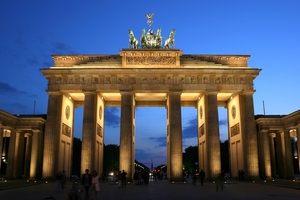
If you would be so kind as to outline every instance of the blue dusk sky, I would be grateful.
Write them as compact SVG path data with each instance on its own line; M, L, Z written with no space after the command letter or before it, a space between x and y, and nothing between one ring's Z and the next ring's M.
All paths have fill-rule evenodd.
M155 32L159 26L162 30L162 36L166 38L172 29L176 29L175 38L176 42L175 47L181 49L184 54L232 54L251 55L248 63L250 67L262 69L261 74L254 80L254 104L255 114L263 114L263 100L265 105L265 114L288 114L299 109L300 67L299 61L300 45L300 0L194 0L153 0L149 1L135 0L28 0L0 0L0 109L13 114L46 114L47 108L48 96L46 92L47 86L47 81L39 70L53 66L51 55L60 54L118 54L121 49L128 48L128 29L132 29L138 39L143 28L148 29L145 14L154 13L152 28ZM150 163L152 158L154 166L166 163L166 108L138 107L136 111L136 158L143 163ZM183 107L182 111L183 137L183 150L189 146L197 146L197 113L195 108ZM116 107L105 108L105 144L119 144L120 132L120 109ZM227 140L227 109L219 108L220 140ZM83 108L77 108L75 112L75 137L81 138Z

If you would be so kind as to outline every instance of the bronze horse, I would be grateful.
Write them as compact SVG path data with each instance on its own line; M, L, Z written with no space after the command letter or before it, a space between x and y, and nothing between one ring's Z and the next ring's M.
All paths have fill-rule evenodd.
M129 47L137 49L138 47L138 40L135 38L132 30L128 30L129 38Z
M164 47L170 49L175 43L175 37L174 39L175 31L177 30L174 29L170 32L169 37L166 41L165 40Z

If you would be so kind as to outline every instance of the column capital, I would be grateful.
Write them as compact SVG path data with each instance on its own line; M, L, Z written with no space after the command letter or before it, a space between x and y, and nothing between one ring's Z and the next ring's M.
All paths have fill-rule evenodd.
M220 92L216 91L207 91L202 94L204 95L216 95Z
M242 90L240 93L240 95L253 95L254 94L256 90Z
M94 90L83 90L82 93L86 94L84 95L89 94L96 94L98 93Z
M124 94L133 94L135 93L131 90L119 90L119 91L121 95Z
M51 91L47 90L46 93L47 91L48 95L61 95L61 92L59 91Z
M261 127L260 132L268 132L269 134L270 129L268 128L262 128Z

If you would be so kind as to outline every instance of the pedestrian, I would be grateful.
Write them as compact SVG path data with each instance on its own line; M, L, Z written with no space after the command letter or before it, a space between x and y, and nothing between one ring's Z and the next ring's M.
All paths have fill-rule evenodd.
M56 191L60 191L61 187L61 173L62 172L58 171L55 177L56 181Z
M241 181L241 169L239 169L238 172L238 180Z
M193 174L193 185L196 185L197 175L197 170L195 170Z
M205 176L205 171L204 173L203 169L201 169L199 175L200 175L201 185L203 185Z
M92 174L92 192L94 193L95 197L96 200L97 198L97 194L99 191L100 190L99 185L99 177L96 170L94 170Z
M118 185L119 189L121 186L122 174L120 170L117 175Z
M138 185L138 177L139 175L137 169L134 174L134 177L135 185Z
M122 181L121 179L122 183L122 187L126 187L126 177L127 173L123 170L122 174L121 178L122 176Z
M92 177L90 173L89 175L89 171L87 168L85 171L85 174L82 175L82 183L85 189L85 200L89 199L89 189L91 185L92 181Z
M61 189L64 190L65 188L66 177L65 170L62 170L61 176L60 177Z
M80 198L80 191L81 191L79 186L77 182L76 181L72 181L72 186L68 194L67 193L67 197L66 200L79 200Z
M241 168L241 181L245 180L244 179L244 172Z
M219 187L223 192L224 184L224 178L225 174L223 170L222 170L218 177L217 176L216 185L216 191L218 191Z

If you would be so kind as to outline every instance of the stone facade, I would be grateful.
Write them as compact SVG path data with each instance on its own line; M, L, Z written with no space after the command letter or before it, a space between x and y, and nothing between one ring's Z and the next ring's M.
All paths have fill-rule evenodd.
M199 169L203 169L209 178L213 179L221 173L218 110L219 105L228 109L229 140L231 175L235 178L239 169L243 169L247 178L272 177L276 176L275 161L279 160L286 163L279 171L279 177L288 178L292 176L290 163L292 159L287 155L292 152L284 149L289 148L288 138L296 131L299 137L298 125L293 124L294 117L286 117L274 120L261 117L254 119L253 96L253 80L258 76L260 69L252 68L248 66L249 55L184 55L180 49L159 49L155 50L137 49L122 49L119 55L60 55L52 56L54 63L52 67L40 70L49 82L47 91L49 95L47 121L40 119L45 125L44 129L30 129L30 134L24 131L19 133L19 129L11 129L15 126L1 125L2 137L6 137L8 130L10 139L9 151L21 153L15 146L33 150L26 150L26 155L31 155L31 160L27 157L23 158L19 156L17 160L25 159L26 164L24 173L31 177L53 178L57 171L64 169L68 177L71 173L71 155L74 121L74 109L78 106L84 106L84 111L82 137L82 149L81 168L83 173L85 169L95 169L102 174L103 150L105 133L104 126L104 108L110 106L121 106L120 139L120 170L127 171L129 179L133 177L135 154L135 108L139 106L161 106L166 108L167 117L166 124L168 179L176 181L183 180L182 171L182 139L181 106L192 106L198 109L198 122ZM20 167L12 156L8 156L8 160L11 164L6 172L9 177L19 177L22 173ZM275 160L273 136L279 139L275 147L280 150ZM32 134L32 139L25 142L23 138ZM36 153L36 149L44 148L42 153ZM284 128L274 129L276 123L278 127L284 124ZM288 121L294 126L285 126ZM32 169L31 164L37 167Z
M46 115L13 115L6 112L0 110L0 141L1 159L0 166L1 172L5 174L5 179L26 178L34 180L42 178L42 173L44 134L44 129L46 121Z
M235 106L237 112L235 119L229 119L229 125L238 124L239 135L231 137L235 149L232 155L237 154L245 159L234 159L231 164L238 168L243 168L250 177L258 177L258 162L255 125L249 116L254 113L252 95L254 91L253 86L253 81L259 73L261 69L250 68L247 63L250 56L246 55L183 55L180 49L122 49L119 55L61 55L53 56L54 66L40 70L48 80L48 86L49 100L56 100L58 104L53 104L49 101L49 111L52 112L55 125L51 122L46 128L45 137L50 139L47 149L59 143L64 138L57 136L53 141L54 129L59 131L63 117L62 111L67 104L71 109L77 106L84 106L82 165L82 170L96 166L94 162L101 163L103 152L103 138L97 138L97 124L103 125L103 118L98 121L97 114L99 109L108 106L121 106L120 157L120 170L126 170L130 178L133 172L134 150L134 142L135 106L162 106L166 108L168 114L167 123L167 161L169 168L167 176L171 180L182 180L182 131L180 106L192 106L202 110L202 117L198 119L200 133L199 134L199 166L206 171L209 178L214 178L221 172L218 122L218 106L230 107ZM44 177L51 175L58 167L57 152L44 150L47 161L43 170ZM101 147L97 149L94 141L95 135L98 143ZM102 169L100 164L97 170L101 173ZM66 144L71 141L64 139ZM245 147L248 143L252 147ZM95 157L94 152L100 155ZM72 113L69 121L72 121ZM68 125L72 128L72 123Z

